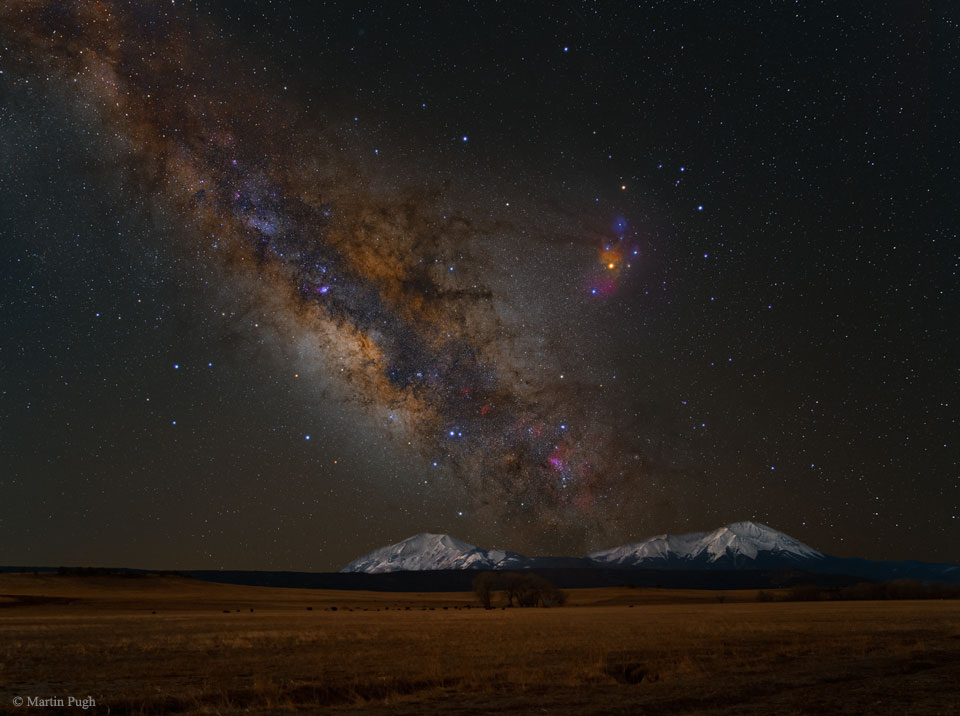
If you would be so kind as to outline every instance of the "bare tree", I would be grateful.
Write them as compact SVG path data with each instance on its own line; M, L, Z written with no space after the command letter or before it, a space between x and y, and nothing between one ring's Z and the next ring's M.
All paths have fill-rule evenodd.
M560 606L566 603L567 594L539 575L528 572L524 573L512 572L504 573L482 572L473 579L473 588L479 602L484 608L492 608L493 592L502 589L506 602L505 606L534 607Z
M507 601L507 606L513 606L515 599L518 606L522 606L520 603L520 595L524 588L524 575L514 572L504 574L502 581L503 588Z
M523 576L517 599L520 606L527 607L562 605L566 600L566 595L553 584L539 575L531 573Z
M492 594L496 586L497 578L495 574L491 572L481 572L474 578L472 583L474 592L481 605L486 609L492 609Z

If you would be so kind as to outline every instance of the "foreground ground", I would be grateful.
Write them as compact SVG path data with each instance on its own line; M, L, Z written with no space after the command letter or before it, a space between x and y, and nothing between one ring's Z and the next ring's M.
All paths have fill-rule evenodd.
M81 713L139 714L338 713L392 714L960 714L960 601L757 603L749 592L717 593L635 589L573 590L567 608L470 610L469 594L391 594L236 587L168 577L80 577L0 575L0 713L70 712L70 708L15 707L14 697L94 697L97 706Z

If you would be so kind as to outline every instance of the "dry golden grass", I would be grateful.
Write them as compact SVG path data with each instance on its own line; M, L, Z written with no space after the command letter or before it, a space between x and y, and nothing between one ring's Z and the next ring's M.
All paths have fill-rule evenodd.
M130 578L5 575L0 584L0 714L36 711L12 706L12 696L94 696L99 713L121 714L323 713L349 711L384 714L565 713L616 714L960 714L960 601L797 603L756 603L754 592L732 592L719 604L714 593L634 589L573 590L567 608L488 610L473 608L470 594L411 594L271 589L219 585L165 577Z

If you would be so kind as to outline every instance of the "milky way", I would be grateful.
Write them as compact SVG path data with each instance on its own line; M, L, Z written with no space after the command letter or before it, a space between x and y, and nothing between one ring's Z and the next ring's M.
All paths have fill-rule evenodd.
M251 288L253 298L271 306L284 335L307 341L353 400L412 442L426 460L466 485L484 519L579 534L603 532L606 510L624 481L635 479L643 468L642 456L615 422L598 385L585 385L557 370L530 372L531 358L513 347L511 327L499 317L498 304L511 299L491 289L487 263L472 256L487 240L518 232L512 221L463 208L444 213L432 193L414 188L374 189L363 178L363 164L338 155L300 119L299 108L272 85L232 59L222 41L204 35L203 24L173 12L126 3L19 2L5 5L2 20L13 24L15 48L77 94L75 101L100 118L126 149L128 176L157 201L180 212L182 250L216 266L225 280ZM572 280L569 291L608 297L641 253L625 218L610 216L608 225L593 228L598 260L593 279L584 287ZM557 358L540 354L535 362L549 365Z
M732 10L723 3L390 3L229 0L96 1L10 0L0 4L0 386L1 563L334 569L375 547L424 531L448 533L478 545L528 553L580 554L668 531L692 533L743 520L760 521L834 555L955 561L960 511L956 444L958 257L949 213L957 143L951 117L956 39L947 16L900 5L757 4Z

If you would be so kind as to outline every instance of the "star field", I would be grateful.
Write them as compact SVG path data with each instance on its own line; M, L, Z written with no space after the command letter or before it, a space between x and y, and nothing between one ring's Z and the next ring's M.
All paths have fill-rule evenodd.
M335 569L373 547L426 530L525 553L578 554L666 531L684 532L747 519L764 522L836 556L960 561L960 476L957 451L959 242L948 197L957 136L949 120L956 19L941 11L799 3L744 9L709 3L543 5L151 2L70 3L16 0L0 8L0 222L1 227L0 396L0 564L99 564L159 567Z

